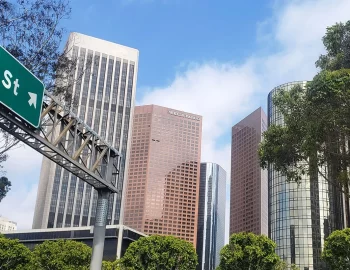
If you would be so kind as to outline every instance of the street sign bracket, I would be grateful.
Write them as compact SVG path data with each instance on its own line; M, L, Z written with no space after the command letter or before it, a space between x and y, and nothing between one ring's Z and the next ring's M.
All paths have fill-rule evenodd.
M117 183L119 178L119 152L108 144L71 112L67 111L67 107L62 110L63 106L55 101L50 94L48 94L43 106L44 111L47 107L51 106L52 108L42 120L47 124L42 126L38 129L34 128L24 120L18 117L10 110L0 103L0 128L4 130L31 147L62 167L97 189L107 189L114 193L118 193ZM71 144L68 137L74 135L73 140L78 145L78 141L88 141L75 161L73 158L73 151L70 151ZM106 169L109 159L113 159L114 169L113 174L117 174L110 183L104 179ZM61 142L54 146L53 143L59 133L59 128L64 129L70 123L69 119L74 119L74 122L68 130L69 135L63 136ZM96 170L92 171L89 167L89 162L83 162L85 155L90 162L95 161L93 153L101 155L103 151L105 153L96 166ZM50 130L50 126L54 126L57 131ZM104 151L107 147L108 151Z

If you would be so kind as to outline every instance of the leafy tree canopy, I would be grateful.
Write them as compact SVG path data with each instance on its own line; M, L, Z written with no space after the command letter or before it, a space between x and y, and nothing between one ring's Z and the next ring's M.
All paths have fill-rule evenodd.
M246 233L244 232L231 235L230 239L229 244L222 249L220 253L220 261L219 270L269 270L273 269L278 264L280 260L278 256L275 252L276 244L271 240L267 237L263 235L256 235L252 233Z
M350 228L347 229L335 231L326 239L322 255L322 259L330 266L332 270L346 270L350 269Z
M2 201L8 192L11 188L10 188L11 186L11 182L7 179L9 178L4 177L0 177L0 202Z
M280 260L275 266L273 269L274 270L299 270L301 269L294 264L289 265L289 264L284 261Z
M288 181L300 182L305 174L310 181L317 180L320 175L337 191L345 193L345 220L350 227L349 193L350 137L350 20L344 24L340 23L328 28L323 40L327 53L321 56L316 63L317 67L321 68L321 72L303 87L299 85L288 91L281 89L274 94L273 101L277 111L282 115L283 125L278 126L274 125L270 126L264 134L264 139L259 148L260 163L263 168L267 168L269 164L277 171L284 175Z
M5 270L23 270L27 269L28 264L31 259L31 253L29 249L22 244L17 240L8 239L1 235L0 236L0 269Z
M122 265L122 269L133 270L195 270L197 263L197 255L192 244L178 238L171 236L161 236L156 235L148 237L144 237L133 243L129 246L125 254L121 260Z
M299 181L304 174L316 175L318 171L323 177L328 178L332 181L338 180L345 187L349 180L347 168L350 163L349 144L348 140L350 132L350 21L343 23L338 23L328 28L323 40L327 53L321 56L315 65L323 70L312 79L305 87L297 86L289 91L281 89L275 94L273 101L278 111L283 115L284 126L270 126L264 135L264 139L259 150L261 166L266 168L268 163L273 164L275 170L282 172L288 180Z
M79 242L68 240L59 240L55 241L46 241L40 245L36 246L32 253L33 254L32 269L39 270L73 270L71 269L80 270L88 270L90 263L92 251L90 247L85 244Z
M338 23L332 26L327 28L326 34L323 38L323 43L327 51L327 54L321 55L315 65L323 70L338 70L343 68L348 69L350 68L350 20L345 23Z
M314 77L313 81L307 83L306 87L297 86L289 91L281 89L276 93L273 101L278 111L283 115L284 125L271 125L264 134L264 139L259 148L259 154L262 168L267 168L268 164L273 164L275 170L281 172L290 181L300 181L304 174L310 175L314 172L318 173L336 185L340 184L346 187L349 182L348 167L350 163L350 152L347 146L350 133L350 70L343 69L335 71L323 71Z
M117 260L113 262L109 261L103 261L102 266L102 270L121 270L120 265L120 260Z

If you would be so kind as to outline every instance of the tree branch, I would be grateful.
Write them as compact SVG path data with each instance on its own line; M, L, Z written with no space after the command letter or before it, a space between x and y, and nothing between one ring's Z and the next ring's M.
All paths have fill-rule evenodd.
M323 171L318 170L319 174L321 174L321 175L327 182L327 183L331 185L346 196L348 198L350 198L350 195L345 192L342 188L338 188L340 187L336 185L333 181L329 180L328 176L327 178L326 175L321 172Z
M15 146L21 141L17 140L14 142L14 143L6 147L5 148L5 149L0 152L0 155L2 155L9 150Z

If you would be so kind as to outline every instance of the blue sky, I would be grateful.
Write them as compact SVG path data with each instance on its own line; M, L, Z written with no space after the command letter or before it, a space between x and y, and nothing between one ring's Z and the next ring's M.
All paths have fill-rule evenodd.
M139 49L140 57L138 84L139 88L156 85L166 85L174 78L174 74L181 64L188 62L204 62L209 60L242 62L256 50L256 30L257 22L262 21L271 14L270 0L249 0L245 1L229 0L212 1L208 0L146 0L102 1L92 1L72 0L72 18L67 23L67 28L71 31L77 31ZM142 92L138 91L138 96L142 96Z
M84 0L72 0L72 14L70 19L63 22L68 31L75 31L139 49L140 53L137 90L137 104L156 104L203 115L202 161L210 161L218 163L229 173L230 167L230 134L232 126L260 106L266 108L267 93L280 84L296 80L310 80L316 73L315 62L324 49L321 40L327 26L336 22L349 20L350 0L344 0L215 0L104 0L100 1ZM0 215L6 216L19 223L19 229L27 229L31 227L41 163L40 155L25 147L10 152L10 160L5 163L7 174L13 184L13 189L0 205Z
M137 103L141 104L146 91L155 87L166 87L174 81L176 74L186 69L193 63L204 64L210 61L222 63L242 64L249 57L253 54L262 54L266 47L262 51L257 36L258 26L273 13L274 2L270 0L257 1L253 0L244 1L230 0L221 1L179 0L132 0L110 1L105 0L100 2L92 1L72 0L72 18L64 23L69 31L75 31L128 46L137 48L140 52L137 94ZM219 146L227 142L227 135L215 140ZM256 105L266 107L266 100L264 96ZM232 122L237 122L241 116L237 116ZM200 113L202 111L194 111L190 108L189 112Z

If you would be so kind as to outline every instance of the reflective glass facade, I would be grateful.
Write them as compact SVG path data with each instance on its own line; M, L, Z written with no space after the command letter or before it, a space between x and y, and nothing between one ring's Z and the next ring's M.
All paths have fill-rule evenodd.
M201 145L202 117L154 105L135 106L131 148L125 206L125 225L147 234L173 235L188 241L196 245L200 163Z
M252 232L256 234L268 235L268 194L267 171L261 169L257 151L262 138L262 134L267 128L267 117L264 111L260 107L238 123L232 129L231 160L231 187L230 210L230 234L242 232Z
M216 269L220 262L220 252L225 244L225 229L226 193L226 172L219 165L212 163L201 163L200 172L200 179L199 202L198 217L197 244L196 248L198 256L198 263L197 270L211 270Z
M84 121L89 125L109 143L122 153L119 178L116 185L122 190L126 170L125 165L128 158L128 145L130 130L130 123L132 119L133 105L135 97L137 72L138 51L127 47L79 34L73 32L66 46L71 46L72 58L77 60L74 76L70 77L73 96L73 111ZM90 186L55 164L44 158L38 191L38 195L34 217L33 228L54 228L88 226L94 224L97 199L97 191ZM107 224L119 224L121 197L122 192L111 195ZM83 151L83 155L88 160L88 156Z
M322 270L327 269L321 260L321 254L324 244L324 240L333 230L342 228L342 196L333 190L320 175L317 182L311 182L306 175L299 185L292 182L287 183L285 177L274 171L272 164L268 169L269 189L269 235L272 240L276 242L277 246L276 253L284 260L290 264L294 263L303 270ZM276 108L273 103L273 96L281 89L290 90L293 86L298 85L304 86L307 83L299 81L285 84L277 87L270 92L268 98L268 125L283 125L283 118Z

